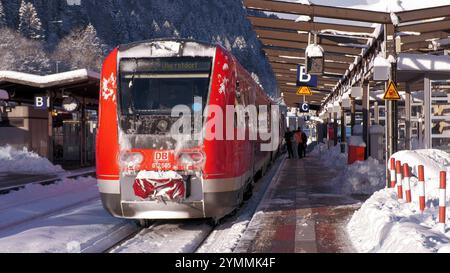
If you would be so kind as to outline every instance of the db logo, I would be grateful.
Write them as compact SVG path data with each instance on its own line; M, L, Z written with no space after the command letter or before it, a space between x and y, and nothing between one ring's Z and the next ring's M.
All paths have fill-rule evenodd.
M155 161L168 161L169 159L169 152L156 152L155 155Z

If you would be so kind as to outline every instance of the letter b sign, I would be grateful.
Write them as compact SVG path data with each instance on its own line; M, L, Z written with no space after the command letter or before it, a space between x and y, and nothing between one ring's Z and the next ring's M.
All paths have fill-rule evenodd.
M48 109L48 108L50 104L50 98L45 96L36 96L34 102L34 107L37 109Z
M314 75L309 75L306 70L306 67L299 65L298 64L297 79L297 86L317 87L318 83L318 77Z

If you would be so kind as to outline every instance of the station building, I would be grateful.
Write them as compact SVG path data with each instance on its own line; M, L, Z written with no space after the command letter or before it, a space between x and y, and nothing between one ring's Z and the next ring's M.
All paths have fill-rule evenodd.
M19 149L25 148L47 158L55 164L59 164L68 169L95 165L95 139L97 123L99 84L100 86L100 74L86 69L82 69L57 74L42 76L10 71L0 71L0 88L3 94L7 93L9 98L0 102L0 146L10 145Z

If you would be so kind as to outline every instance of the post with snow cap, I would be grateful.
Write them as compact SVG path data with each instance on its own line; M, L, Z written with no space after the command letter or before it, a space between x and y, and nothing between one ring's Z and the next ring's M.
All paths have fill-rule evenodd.
M426 207L425 192L425 184L424 167L423 165L419 165L418 168L418 175L419 179L418 184L419 202L419 206L420 210L422 213L424 212Z
M390 165L390 179L391 183L390 186L391 188L395 188L396 184L396 163L395 158L391 158Z
M442 224L444 229L445 229L446 215L446 171L442 171L440 174L440 180L439 199L439 223Z
M401 161L396 161L396 169L397 183L398 199L403 199L403 195L402 178L402 168Z
M411 196L410 177L410 169L408 164L406 162L403 166L403 177L404 175L403 183L405 191L406 202L410 204L412 200Z

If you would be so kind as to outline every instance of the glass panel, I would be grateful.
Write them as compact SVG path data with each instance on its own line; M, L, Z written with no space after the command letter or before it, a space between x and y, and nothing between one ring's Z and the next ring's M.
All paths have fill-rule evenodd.
M443 150L449 152L450 150L450 81L432 81L431 86L432 86L431 111L432 115L431 117L432 129L431 127L432 148L437 149Z

